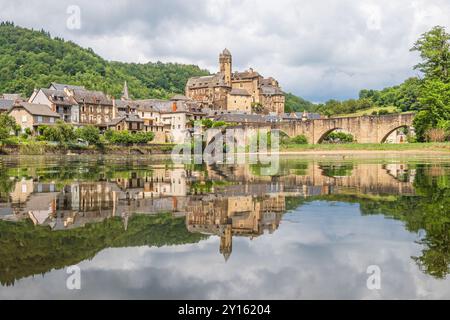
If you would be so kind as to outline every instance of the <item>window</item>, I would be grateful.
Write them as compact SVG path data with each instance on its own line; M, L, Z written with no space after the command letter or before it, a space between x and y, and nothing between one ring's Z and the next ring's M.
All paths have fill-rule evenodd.
M26 123L28 120L27 121L27 117L28 116L24 115L22 117L22 123Z
M38 116L37 118L37 122L42 123L43 119L42 120L42 116Z
M50 123L54 123L55 122L55 118L51 117L50 118Z

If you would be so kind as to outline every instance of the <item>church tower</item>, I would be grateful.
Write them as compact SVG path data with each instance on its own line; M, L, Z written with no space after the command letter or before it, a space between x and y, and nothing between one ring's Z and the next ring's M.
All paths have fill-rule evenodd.
M129 100L129 93L127 81L125 81L122 95L121 99L124 100Z
M225 83L229 86L231 87L232 66L232 56L229 50L228 49L224 49L224 50L220 55L220 60L219 58L220 64L220 72L224 74L225 76Z

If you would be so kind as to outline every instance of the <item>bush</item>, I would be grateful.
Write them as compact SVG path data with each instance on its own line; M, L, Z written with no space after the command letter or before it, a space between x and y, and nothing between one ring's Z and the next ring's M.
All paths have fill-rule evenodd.
M350 143L354 142L354 137L350 134L342 132L331 132L324 140L324 142L333 143Z
M216 128L223 127L227 126L227 123L223 121L216 121L218 122L214 122L212 126L212 128Z
M17 127L17 125L14 119L14 118L4 114L0 114L0 143L4 142L6 140L11 136L11 132L15 131Z
M61 121L59 121L53 126L42 126L37 129L47 142L48 141L57 142L61 144L66 144L76 139L75 128L71 125Z
M299 135L289 140L289 143L294 144L300 144L298 145L308 144L308 139L303 135Z
M76 136L81 139L89 143L90 144L99 144L101 143L100 138L100 130L96 127L92 125L87 125L89 126L82 127L76 130Z
M428 142L445 142L447 137L446 138L446 133L444 129L428 129L426 133L426 138Z

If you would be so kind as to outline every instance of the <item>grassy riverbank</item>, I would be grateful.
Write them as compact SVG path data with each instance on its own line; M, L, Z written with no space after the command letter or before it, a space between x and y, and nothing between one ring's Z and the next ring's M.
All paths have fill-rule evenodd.
M286 153L309 152L319 152L326 151L324 152L340 151L375 152L379 151L406 152L435 152L450 153L450 142L444 143L419 143L397 144L360 144L356 143L344 144L329 144L309 145L293 144L282 146L281 151Z
M96 146L96 145L85 146L79 145L59 145L46 142L34 142L24 143L13 145L5 145L0 147L0 154L7 155L64 155L69 154L92 155L102 154L123 155L151 155L170 154L174 146L173 144L162 144L124 145L112 145L112 144Z

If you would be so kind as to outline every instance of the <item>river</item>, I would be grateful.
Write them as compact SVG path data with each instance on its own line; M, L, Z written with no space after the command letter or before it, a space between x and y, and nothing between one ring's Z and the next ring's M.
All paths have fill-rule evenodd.
M450 299L450 157L446 156L369 156L282 156L277 173L267 176L262 165L178 165L163 157L0 157L0 299L432 299Z

